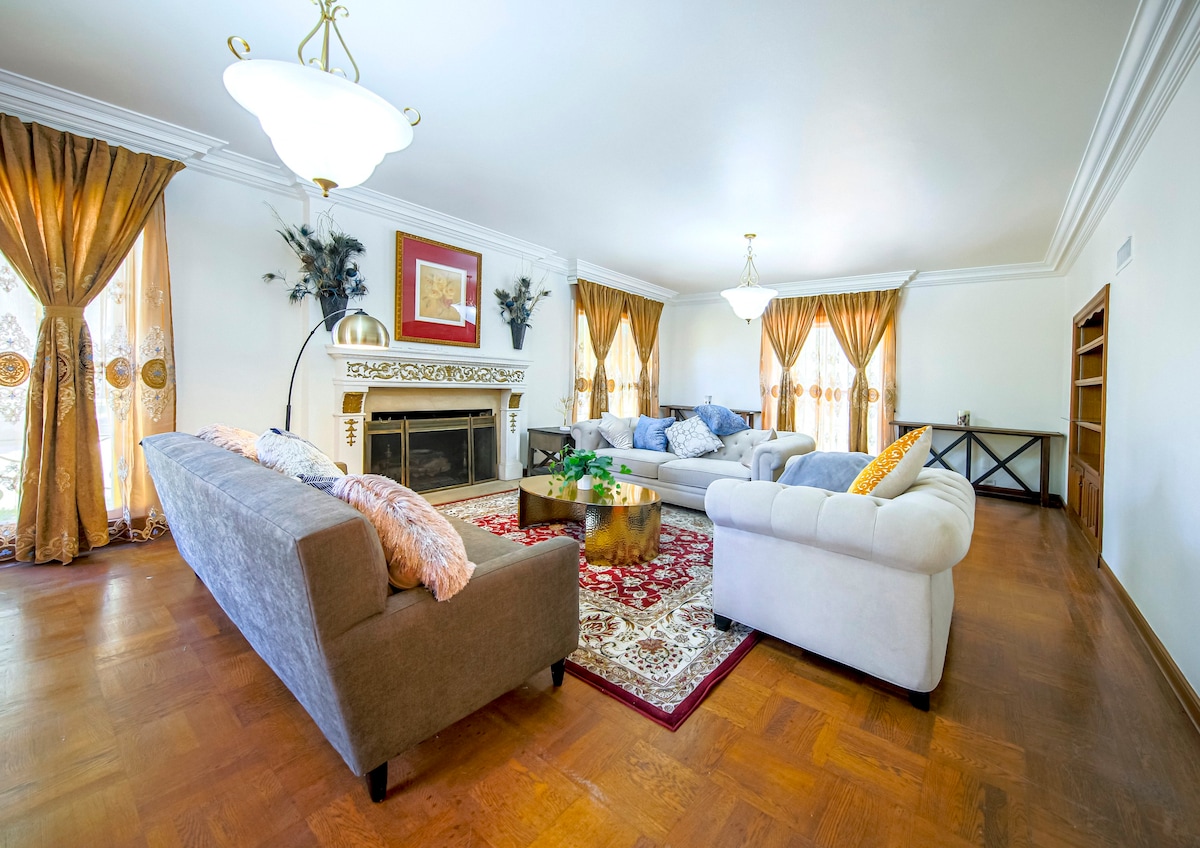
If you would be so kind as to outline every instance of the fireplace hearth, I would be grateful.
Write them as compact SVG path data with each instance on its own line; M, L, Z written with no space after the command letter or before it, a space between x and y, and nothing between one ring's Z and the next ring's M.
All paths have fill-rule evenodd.
M364 467L367 472L387 476L418 492L427 492L469 485L498 478L498 458L496 417L490 409L375 412L366 426L367 437L364 441Z

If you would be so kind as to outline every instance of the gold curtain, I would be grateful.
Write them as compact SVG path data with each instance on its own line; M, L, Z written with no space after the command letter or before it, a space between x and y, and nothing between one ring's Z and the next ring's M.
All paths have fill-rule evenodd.
M899 289L823 295L821 301L832 330L855 370L854 382L851 388L851 411L849 429L849 450L866 452L867 448L867 418L869 399L868 381L864 371L892 319L899 295Z
M45 308L35 346L15 550L18 560L70 562L79 553L108 543L108 526L103 494L96 414L92 341L82 310L101 290L126 256L171 177L182 167L181 163L131 151L0 115L0 248Z
M895 377L896 371L896 321L893 314L893 319L888 322L881 345L883 357L882 368L882 408L878 425L879 450L893 442L891 422L895 419L895 413L897 389Z
M798 298L776 298L770 301L763 315L762 324L763 331L783 369L774 426L778 430L793 431L795 423L794 405L795 401L792 370L808 335L821 304L820 297L802 297Z
M112 419L112 446L108 485L116 496L109 505L110 537L142 542L166 530L162 509L144 462L139 443L144 436L174 431L176 402L170 282L167 251L165 205L161 197L153 208L138 243L99 301L88 309L88 321L98 336L97 353L103 369L104 396Z
M639 413L652 417L658 417L659 412L657 390L657 382L651 372L651 364L657 341L660 317L663 307L662 302L630 294L626 294L626 305L631 329L640 362L640 371L638 381L638 401Z
M592 379L592 394L589 418L599 418L608 408L607 377L604 361L607 356L618 329L625 303L625 294L621 291L579 279L577 288L579 301L587 321L589 334L597 364Z

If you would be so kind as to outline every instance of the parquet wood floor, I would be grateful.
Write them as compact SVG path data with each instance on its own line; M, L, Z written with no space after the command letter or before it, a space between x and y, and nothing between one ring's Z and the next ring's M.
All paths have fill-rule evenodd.
M1061 511L982 499L971 554L955 571L957 600L945 677L927 714L857 674L769 638L760 643L676 734L666 731L575 679L552 691L548 671L391 762L389 798L376 806L288 692L256 656L179 557L170 540L103 550L68 567L13 565L0 570L0 846L479 846L485 848L536 846L1200 846L1200 741Z

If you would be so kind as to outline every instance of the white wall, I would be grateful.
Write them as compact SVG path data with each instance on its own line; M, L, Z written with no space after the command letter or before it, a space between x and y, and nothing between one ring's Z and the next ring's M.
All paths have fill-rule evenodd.
M302 203L294 197L267 193L239 184L186 170L176 175L165 191L177 381L177 428L191 433L207 423L226 423L259 432L271 426L282 426L290 369L305 331L303 310L289 306L283 293L261 282L261 274L284 266L291 254L274 233L275 222L267 203L274 205L286 220L302 215Z
M969 410L972 424L1002 428L1061 432L1065 437L1052 441L1051 492L1063 493L1066 422L1060 399L1065 395L1069 364L1066 351L1070 317L1064 317L1062 278L1035 279L908 288L903 292L897 317L897 420L954 423L958 410ZM1013 466L1029 486L1036 488L1038 478L1038 448L1028 449ZM1022 441L989 439L989 444L1015 451ZM1000 475L994 483L1009 487L1016 485ZM989 468L973 463L975 475ZM939 443L946 443L948 434L938 434Z
M1107 381L1102 555L1192 685L1200 691L1200 525L1195 490L1200 474L1194 431L1200 416L1200 392L1195 389L1200 368L1200 343L1196 331L1200 305L1200 111L1200 72L1194 66L1142 154L1067 278L1066 315L1071 316L1104 284L1111 283ZM1134 239L1134 260L1116 275L1116 248L1131 234ZM1066 415L1068 398L1064 392L1059 413Z
M338 205L335 198L308 202L294 196L255 189L228 180L185 170L175 177L166 190L178 386L178 429L191 432L208 423L222 422L257 431L283 423L290 371L304 337L321 316L319 306L309 298L301 305L289 304L283 283L265 284L260 279L266 271L284 271L294 277L298 262L276 233L277 225L268 203L290 224L313 220L329 207L339 228L358 236L367 248L362 267L369 295L353 303L383 321L394 332L396 222ZM501 251L484 249L464 238L454 245L482 252L480 349L393 342L396 349L450 351L532 360L522 405L527 426L555 425L561 420L554 406L571 381L571 299L564 274L548 272ZM324 350L329 334L319 331L304 353L293 398L293 429L329 452L334 447L334 363ZM515 272L532 270L535 282L543 278L553 294L539 305L521 351L513 351L510 332L494 305L493 289L511 286Z
M686 405L702 403L706 395L712 395L714 402L733 408L756 409L762 407L758 391L761 321L756 319L748 324L736 316L724 300L713 303L667 304L660 322L660 402Z

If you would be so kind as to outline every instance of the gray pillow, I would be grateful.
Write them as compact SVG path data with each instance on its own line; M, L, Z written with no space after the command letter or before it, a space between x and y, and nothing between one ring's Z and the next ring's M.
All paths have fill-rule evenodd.
M792 458L778 480L780 484L814 487L836 492L846 492L862 470L875 458L865 453L823 452L815 451Z
M601 434L614 448L623 449L633 449L633 433L626 419L618 417L608 412L603 412L598 428Z

